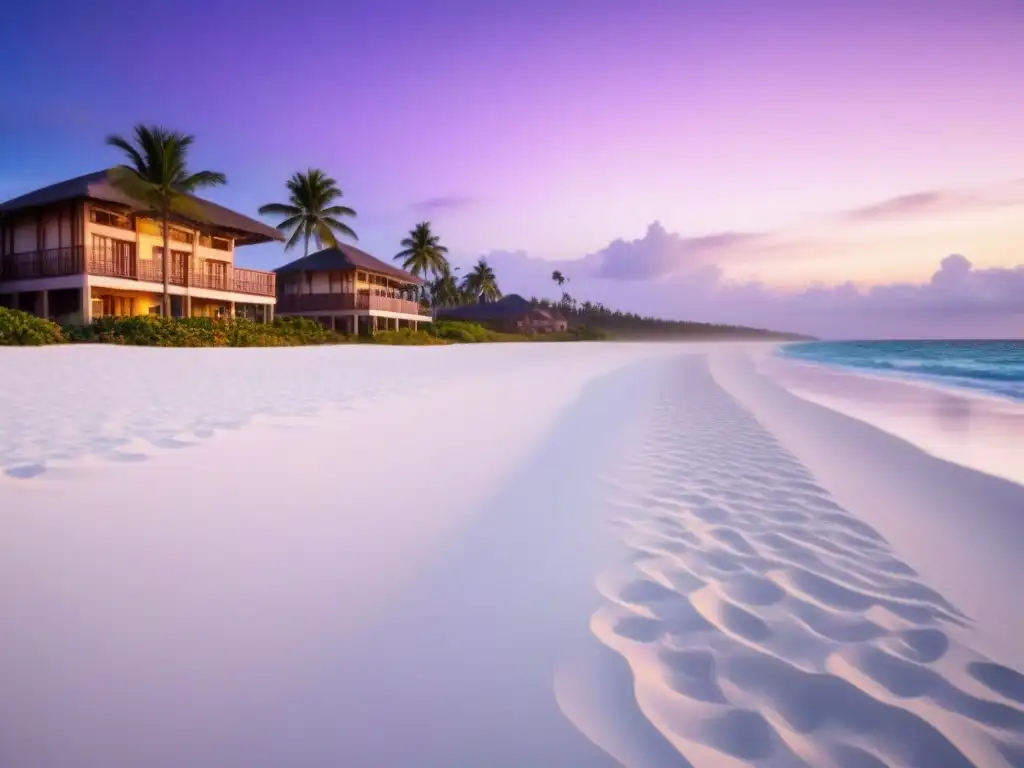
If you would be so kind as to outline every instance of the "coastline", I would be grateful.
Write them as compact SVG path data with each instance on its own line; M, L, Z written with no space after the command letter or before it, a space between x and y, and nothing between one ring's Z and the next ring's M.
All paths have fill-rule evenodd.
M889 375L847 366L807 361L786 356L777 349L774 354L762 356L758 361L758 369L799 397L864 422L913 444L936 457L1024 485L1024 463L1014 457L1024 456L1024 403L1011 398L910 376Z

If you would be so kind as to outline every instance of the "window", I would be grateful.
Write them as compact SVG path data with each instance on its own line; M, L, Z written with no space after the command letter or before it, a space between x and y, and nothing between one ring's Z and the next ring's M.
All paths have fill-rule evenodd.
M105 210L90 207L90 221L95 224L129 230L133 230L134 228L130 217L125 215Z
M90 271L114 276L135 277L135 243L99 235L93 234L91 242L91 252L89 256Z
M188 244L192 244L194 239L193 234L189 232L173 228L170 228L169 233L169 239L172 240Z
M102 314L104 316L113 316L117 317L134 315L134 298L130 297L117 296L108 294L100 298Z
M226 238L202 234L199 237L199 245L205 247L228 252L232 251L232 241Z

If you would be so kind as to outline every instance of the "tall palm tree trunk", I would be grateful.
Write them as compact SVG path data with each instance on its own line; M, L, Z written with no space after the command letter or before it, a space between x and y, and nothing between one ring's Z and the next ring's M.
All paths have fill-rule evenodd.
M170 266L169 223L169 212L165 209L162 213L162 236L163 240L162 259L163 286L162 307L162 315L166 318L171 317L171 304L169 288Z

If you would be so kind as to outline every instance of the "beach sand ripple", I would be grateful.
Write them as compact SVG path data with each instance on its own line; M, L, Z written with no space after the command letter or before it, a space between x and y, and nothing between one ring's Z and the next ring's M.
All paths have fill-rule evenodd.
M641 455L626 463L615 481L621 506L632 511L617 522L628 553L623 566L596 579L605 601L591 619L594 635L626 660L633 673L636 702L644 716L693 766L933 766L1020 765L1024 749L1024 676L970 648L971 619L917 577L873 528L844 510L753 416L717 385L701 355L679 359L675 376L666 382Z

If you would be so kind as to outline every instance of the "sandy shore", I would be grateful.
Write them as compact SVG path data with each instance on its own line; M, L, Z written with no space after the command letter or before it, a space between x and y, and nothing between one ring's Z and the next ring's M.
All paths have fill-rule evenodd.
M0 766L99 768L113 765L604 766L1014 766L1024 761L1024 606L1013 590L1022 573L1024 487L981 470L981 453L959 465L833 403L813 402L813 386L776 367L762 345L579 344L460 347L442 349L166 350L105 349L2 350L0 449ZM846 399L871 411L881 397L844 378Z

